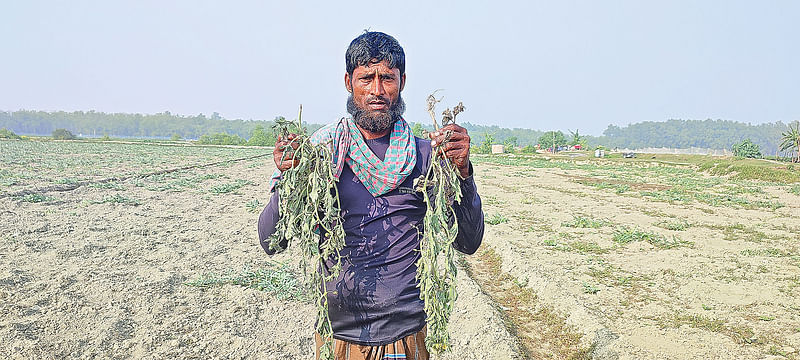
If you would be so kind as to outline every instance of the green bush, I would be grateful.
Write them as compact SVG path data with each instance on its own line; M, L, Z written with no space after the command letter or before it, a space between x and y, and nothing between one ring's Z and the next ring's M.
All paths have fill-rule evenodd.
M78 138L72 133L68 130L61 128L54 130L51 135L53 139L58 140L70 140Z
M1 128L3 129L0 129L0 139L16 139L18 140L22 138L12 131L5 128Z
M218 133L214 134L210 134L202 135L198 141L199 144L222 145L244 145L248 142L246 140L237 135L232 135L225 133Z
M750 158L761 158L762 156L759 145L755 144L750 139L746 139L740 143L733 145L732 150L735 156L739 157Z

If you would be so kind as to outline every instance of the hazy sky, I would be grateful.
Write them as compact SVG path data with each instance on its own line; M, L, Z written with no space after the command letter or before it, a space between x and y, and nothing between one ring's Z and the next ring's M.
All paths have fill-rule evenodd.
M597 136L610 124L622 125L648 120L719 118L754 123L800 120L800 1L484 1L467 2L407 1L359 2L173 1L156 1L3 1L0 5L0 109L70 110L153 113L165 111L186 115L219 113L226 118L271 119L280 114L294 119L298 104L303 103L305 120L325 124L345 114L344 53L349 42L367 28L395 35L406 51L407 83L403 96L407 104L407 120L428 122L423 99L433 90L442 88L446 106L462 100L468 109L459 119L473 123L537 129L577 129Z

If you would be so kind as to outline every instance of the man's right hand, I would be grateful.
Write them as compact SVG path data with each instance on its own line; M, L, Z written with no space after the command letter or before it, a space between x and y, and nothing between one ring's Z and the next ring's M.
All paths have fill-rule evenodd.
M286 139L278 136L273 153L275 163L278 169L283 172L299 164L299 154L290 152L284 156L284 149L285 145L290 145L292 149L297 149L299 145L300 136L295 134L289 134Z

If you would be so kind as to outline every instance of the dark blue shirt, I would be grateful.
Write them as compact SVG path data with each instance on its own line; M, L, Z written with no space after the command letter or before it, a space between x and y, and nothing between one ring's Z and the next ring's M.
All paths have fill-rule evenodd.
M414 190L413 181L428 169L431 150L430 141L417 138L417 162L412 172L398 188L374 198L346 165L337 184L342 208L343 225L346 235L342 258L342 269L338 278L328 284L329 313L335 338L363 345L383 345L419 331L425 326L424 304L421 299L416 280L416 263L420 255L419 233L426 208L422 195ZM480 245L483 233L483 212L472 176L461 181L462 201L454 204L459 230L454 247L462 252L472 255ZM268 237L274 232L278 217L278 200L276 191L259 218L259 235L262 247L270 254ZM389 135L378 139L366 140L368 146L382 161L389 144Z

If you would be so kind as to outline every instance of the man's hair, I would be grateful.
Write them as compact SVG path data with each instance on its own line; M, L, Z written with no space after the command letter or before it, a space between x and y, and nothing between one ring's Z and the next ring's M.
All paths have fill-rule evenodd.
M394 37L381 32L370 32L368 31L352 40L345 54L346 72L352 76L354 70L359 66L365 66L373 62L387 61L390 68L398 68L402 77L405 72L405 58L403 49Z

